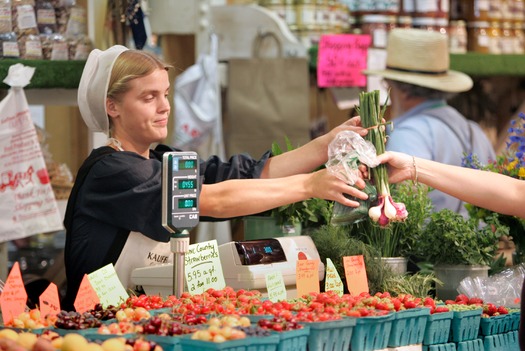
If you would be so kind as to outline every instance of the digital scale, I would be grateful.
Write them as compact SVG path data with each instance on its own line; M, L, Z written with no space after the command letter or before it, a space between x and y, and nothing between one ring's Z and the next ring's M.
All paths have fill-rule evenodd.
M288 298L297 298L296 279L296 266L297 260L306 259L319 260L318 276L320 281L324 279L325 269L324 265L321 261L319 254L311 237L307 235L291 236L263 239L231 242L219 245L219 253L226 285L235 289L258 290L265 296L266 292L266 274L281 271Z

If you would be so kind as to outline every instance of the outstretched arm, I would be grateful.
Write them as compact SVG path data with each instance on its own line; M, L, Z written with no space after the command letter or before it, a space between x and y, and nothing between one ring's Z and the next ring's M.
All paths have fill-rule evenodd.
M504 214L525 218L525 181L520 180L497 173L449 165L425 159L415 158L403 153L387 152L378 156L380 163L389 163L389 179L392 184L405 180L416 180L431 187L444 192L471 204Z
M328 147L330 143L336 136L340 132L346 130L351 130L363 136L367 134L367 130L361 127L360 117L353 117L333 129L329 132L321 136L298 148L270 158L267 162L260 178L273 178L284 177L296 174L307 173L311 172L328 161Z
M347 184L329 172L325 169L312 173L295 175L287 177L271 179L243 179L229 180L213 184L206 184L202 186L200 197L200 215L218 218L226 218L242 216L258 213L284 205L314 197L339 202L346 206L357 207L359 202L348 200L343 193L363 199L368 198L365 193ZM355 184L361 188L366 184L360 180Z

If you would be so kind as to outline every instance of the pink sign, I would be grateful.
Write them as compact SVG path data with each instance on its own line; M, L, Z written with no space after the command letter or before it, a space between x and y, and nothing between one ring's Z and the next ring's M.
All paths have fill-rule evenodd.
M371 42L371 37L368 35L340 34L338 35L322 35L319 44L318 51L317 74L317 85L320 87L362 87L366 86L366 76L361 73L367 66L367 52Z

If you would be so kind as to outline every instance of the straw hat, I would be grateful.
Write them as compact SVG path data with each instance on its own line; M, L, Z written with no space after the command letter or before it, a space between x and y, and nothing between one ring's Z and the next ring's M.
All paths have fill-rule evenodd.
M472 79L466 74L449 69L448 37L440 33L417 29L406 29L398 28L390 31L387 44L387 55L386 70L366 70L362 73L369 75L377 75L389 79L447 92L462 92L471 89L473 85Z
M129 49L120 45L115 45L104 51L97 49L92 50L87 59L81 78L79 85L77 98L80 111L83 119L90 130L94 132L102 132L109 136L109 122L106 107L106 100L109 82L113 65L120 54Z

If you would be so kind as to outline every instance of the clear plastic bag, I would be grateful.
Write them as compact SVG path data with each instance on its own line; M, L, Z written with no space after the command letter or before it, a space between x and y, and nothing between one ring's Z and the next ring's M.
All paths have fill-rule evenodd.
M376 154L376 149L372 143L363 139L360 135L352 131L344 131L337 134L336 138L330 144L328 150L328 160L325 165L328 170L339 178L345 181L350 185L354 185L357 180L360 176L358 168L359 162L367 165L372 168L378 165Z
M521 290L525 274L525 264L522 264L506 269L499 273L488 277L467 277L461 281L457 289L460 294L464 294L469 297L480 297L484 302L511 307L519 307L518 299L521 297Z
M337 134L336 138L330 143L328 150L328 160L325 165L329 172L335 175L349 184L354 185L361 176L358 167L360 163L365 164L370 167L374 167L378 165L375 146L370 142L365 140L358 134L352 131L344 131ZM368 216L368 210L373 203L377 200L377 192L375 187L368 182L364 190L370 197L366 200L362 200L355 198L350 199L360 202L360 206L356 208L348 207L335 202L332 214L331 223L337 225L353 224L363 220Z

